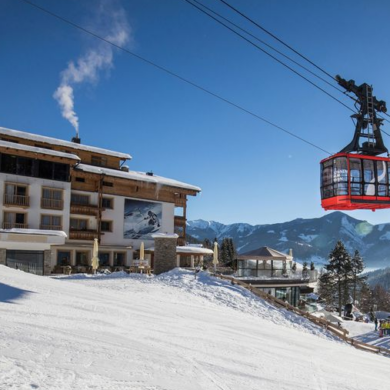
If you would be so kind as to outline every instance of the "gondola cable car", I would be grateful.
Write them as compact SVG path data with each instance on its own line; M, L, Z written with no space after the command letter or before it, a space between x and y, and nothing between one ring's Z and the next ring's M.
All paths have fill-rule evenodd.
M380 129L383 119L377 117L377 112L387 112L386 102L377 100L373 93L373 87L365 83L359 86L356 85L354 80L346 80L336 76L339 85L356 95L355 103L359 106L359 112L351 116L356 122L355 133L352 141L339 152L321 161L321 199L322 207L326 210L346 210L367 209L372 210L390 208L390 160L388 151L384 144ZM379 156L386 153L387 157Z

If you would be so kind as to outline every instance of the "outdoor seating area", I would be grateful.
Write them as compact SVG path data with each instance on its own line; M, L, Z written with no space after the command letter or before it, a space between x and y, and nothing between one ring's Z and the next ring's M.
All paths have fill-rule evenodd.
M97 268L96 273L113 272L120 272L122 271L128 273L137 273L151 275L153 272L152 268L148 265L143 266L135 265L130 267L120 266L102 266ZM92 266L58 266L58 265L53 268L52 274L60 274L67 275L83 273L89 274L93 274L93 270Z

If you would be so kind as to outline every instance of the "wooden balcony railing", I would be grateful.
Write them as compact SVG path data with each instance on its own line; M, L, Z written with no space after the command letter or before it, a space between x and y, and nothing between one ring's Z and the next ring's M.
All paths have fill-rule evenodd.
M63 200L58 199L42 198L41 199L41 208L46 209L52 209L59 210L63 210L63 204L64 204Z
M69 234L69 238L71 239L84 240L93 240L96 238L98 238L98 233L97 231L89 230L70 230Z
M96 205L87 205L71 204L70 210L71 214L93 215L96 215L98 212L98 206Z
M29 207L29 196L16 195L10 194L4 194L4 197L3 202L5 206L14 206Z
M18 223L14 223L4 222L3 225L3 229L11 229L15 228L22 229L27 229L28 227L28 225L26 224Z
M176 197L175 200L175 206L178 207L185 207L186 205L187 199L185 198L180 198Z
M174 226L180 227L184 227L186 224L186 218L182 216L174 216Z
M62 230L62 226L58 225L42 225L41 223L40 228L42 230Z

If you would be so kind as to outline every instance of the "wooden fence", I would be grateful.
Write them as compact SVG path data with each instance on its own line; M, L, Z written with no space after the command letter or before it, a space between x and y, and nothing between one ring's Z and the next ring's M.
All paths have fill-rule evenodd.
M306 318L315 324L324 328L332 333L336 336L358 349L364 350L370 352L385 354L390 356L390 350L385 348L375 346L361 342L347 336L349 332L337 325L332 323L329 321L315 316L298 308L263 291L253 287L253 286L233 277L216 274L214 275L221 279L230 281L232 284L236 284L245 288L255 295L269 302L279 308L283 308L296 314Z

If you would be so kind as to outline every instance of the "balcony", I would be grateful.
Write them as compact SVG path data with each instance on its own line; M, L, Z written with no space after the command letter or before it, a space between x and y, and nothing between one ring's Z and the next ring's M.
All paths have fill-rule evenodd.
M71 239L80 240L93 240L96 238L98 238L98 232L95 230L70 230L69 234L69 238Z
M3 225L3 229L11 229L15 228L20 229L28 229L28 225L23 223L14 223L4 222Z
M58 225L42 225L41 223L40 228L42 230L62 230L62 226Z
M181 216L174 216L174 226L177 227L185 227L186 225L186 218Z
M186 204L187 200L188 199L184 198L175 197L175 207L186 207Z
M98 212L98 206L96 205L82 204L84 205L71 203L70 209L70 213L72 214L76 214L87 215L96 216Z
M59 199L43 198L41 198L41 207L42 209L46 209L63 210L63 204L64 204L63 200Z
M3 204L6 206L14 206L25 207L29 207L29 196L16 195L12 194L6 194L5 192L3 200Z

